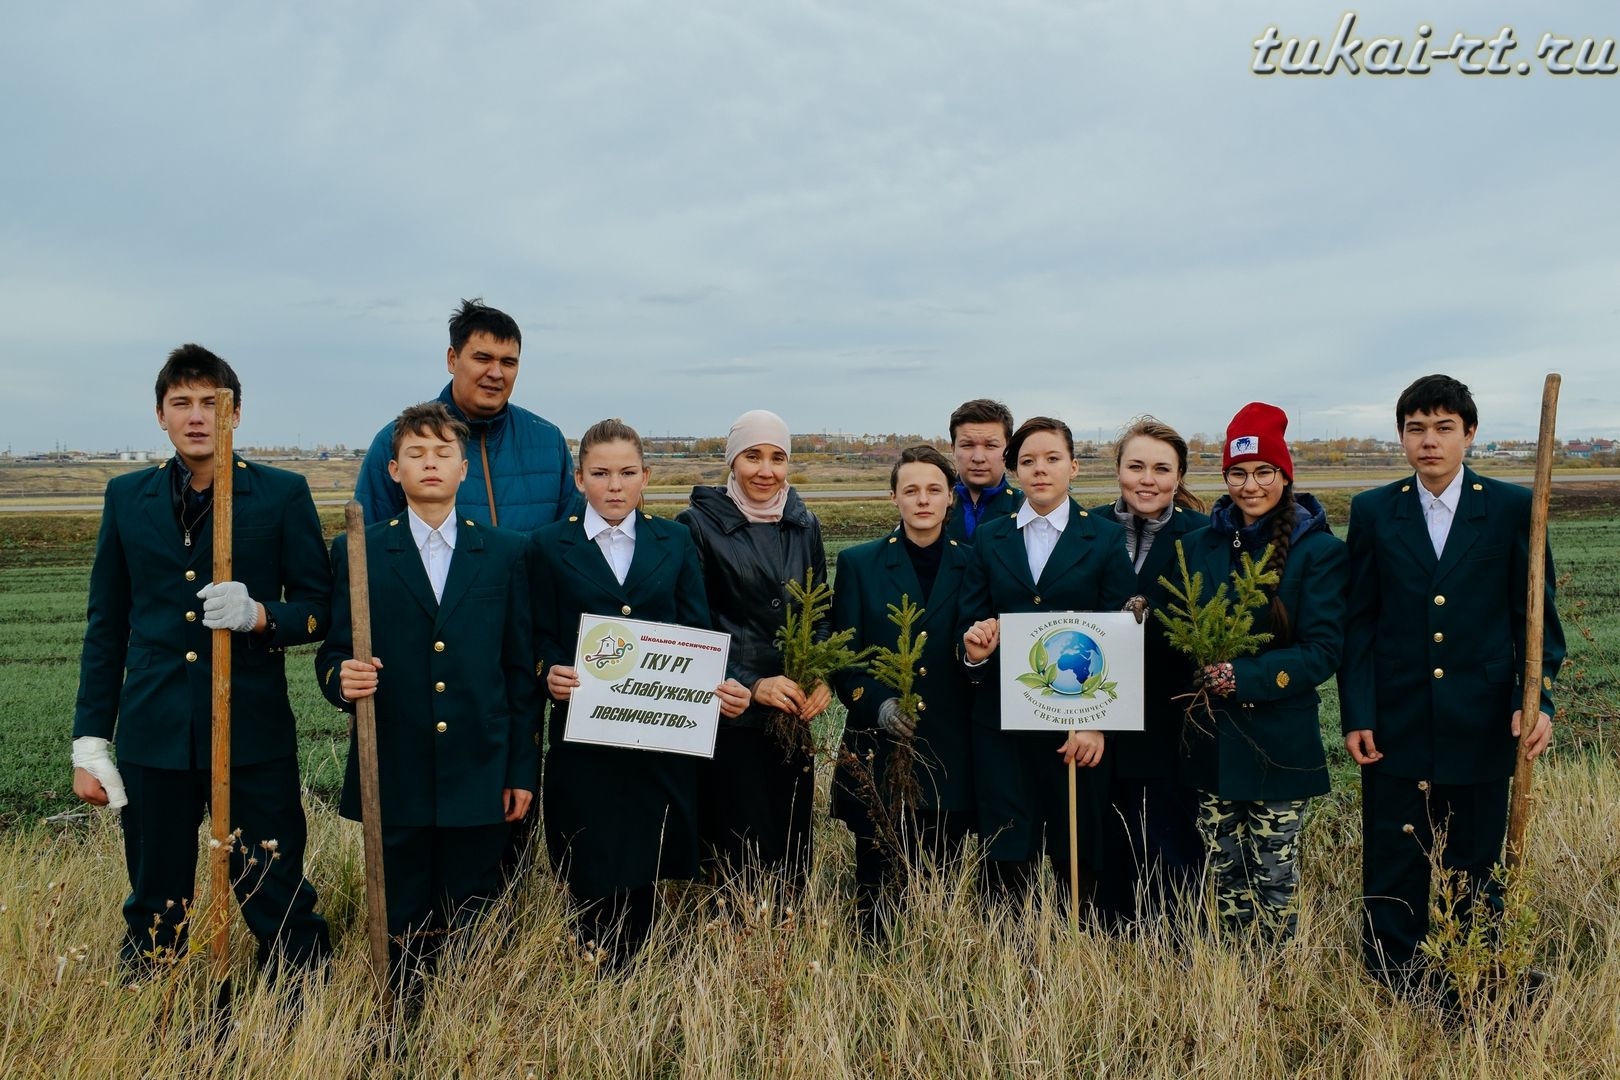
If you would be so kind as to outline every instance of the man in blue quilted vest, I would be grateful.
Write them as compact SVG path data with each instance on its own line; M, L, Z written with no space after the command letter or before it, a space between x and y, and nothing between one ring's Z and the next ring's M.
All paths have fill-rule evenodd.
M450 319L447 364L451 379L438 396L454 417L469 426L468 474L458 493L457 514L483 524L530 532L561 518L574 496L571 454L557 425L510 402L519 369L522 331L508 314L475 300L465 300ZM390 419L375 436L362 465L355 492L368 524L397 517L405 511L405 492L389 473L394 424Z

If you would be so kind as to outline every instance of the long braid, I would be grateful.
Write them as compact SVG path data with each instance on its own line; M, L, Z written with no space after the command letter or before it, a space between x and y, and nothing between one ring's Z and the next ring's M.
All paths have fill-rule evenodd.
M1279 577L1278 585L1273 587L1269 610L1273 641L1284 646L1292 641L1291 624L1288 612L1280 597L1280 583L1290 554L1293 532L1296 524L1298 507L1294 497L1292 483L1288 481L1273 518L1271 542L1272 552L1266 568L1276 572Z

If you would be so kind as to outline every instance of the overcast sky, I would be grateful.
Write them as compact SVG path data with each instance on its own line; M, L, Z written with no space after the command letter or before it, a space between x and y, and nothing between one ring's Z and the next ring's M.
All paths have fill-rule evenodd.
M459 297L480 295L518 318L526 337L515 400L575 434L611 414L649 433L721 433L743 409L774 408L797 431L943 432L950 409L968 396L1000 396L1017 414L1056 413L1089 438L1149 410L1188 432L1220 432L1236 407L1258 397L1286 407L1296 436L1392 434L1392 402L1411 377L1441 369L1471 384L1482 408L1481 438L1533 437L1543 373L1563 372L1561 435L1620 434L1620 76L1553 77L1534 56L1543 32L1620 39L1615 3L1360 2L1356 35L1414 37L1427 21L1437 50L1459 30L1484 39L1512 26L1531 74L1468 77L1438 60L1430 76L1254 76L1252 43L1272 23L1286 36L1333 38L1344 2L813 2L801 1L204 4L11 4L0 52L0 353L8 404L2 447L158 447L151 383L167 349L193 339L231 359L245 383L242 443L362 444L403 405L434 395L444 383L445 320Z

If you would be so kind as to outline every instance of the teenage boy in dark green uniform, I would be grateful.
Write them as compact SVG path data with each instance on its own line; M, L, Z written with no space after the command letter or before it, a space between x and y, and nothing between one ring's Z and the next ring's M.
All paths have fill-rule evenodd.
M989 399L974 399L964 403L952 413L949 428L952 444L952 454L958 475L954 488L955 499L946 522L945 535L947 539L970 544L978 527L992 520L1016 513L1022 504L1022 495L1007 479L1003 455L1013 433L1013 415L1003 403Z
M406 512L366 527L373 663L354 660L346 536L338 536L331 551L335 585L332 629L315 662L325 697L346 711L361 697L376 695L377 749L388 928L395 971L404 977L402 942L425 961L432 958L446 931L468 926L502 890L500 860L511 822L521 818L533 800L540 698L533 662L524 534L456 518L456 493L467 472L467 428L438 401L407 408L395 423L389 472L407 496ZM339 812L360 819L359 754L352 740Z
M197 834L211 791L211 631L232 630L232 826L241 833L231 858L231 873L246 922L258 940L260 961L315 964L330 954L327 924L314 911L316 894L301 872L306 833L297 771L295 722L287 700L284 649L318 639L326 629L331 585L318 518L306 481L295 474L235 459L232 524L235 581L213 583L214 397L220 387L233 391L239 420L242 387L228 362L190 343L172 351L156 382L157 419L177 453L161 465L115 478L108 483L93 567L73 733L74 791L87 803L120 807L131 892L122 907L127 926L120 954L130 969L182 946L194 888ZM116 736L118 764L108 750Z
M1421 989L1432 977L1423 968L1417 947L1427 933L1431 852L1436 824L1445 830L1442 865L1466 874L1474 894L1500 909L1500 889L1490 876L1504 845L1509 789L1521 727L1528 577L1529 490L1477 475L1462 463L1477 429L1477 410L1466 385L1445 375L1430 375L1409 385L1396 404L1398 432L1415 476L1362 494L1352 501L1347 539L1351 572L1344 658L1340 675L1342 723L1347 749L1362 768L1366 921L1362 944L1368 971L1402 991ZM1554 601L1554 572L1548 551L1541 704L1528 749L1536 756L1549 744L1554 707L1549 694L1565 650Z

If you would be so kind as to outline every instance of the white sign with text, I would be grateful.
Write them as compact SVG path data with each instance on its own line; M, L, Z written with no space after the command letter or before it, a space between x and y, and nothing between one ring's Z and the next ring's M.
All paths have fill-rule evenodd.
M586 614L581 616L575 664L580 684L571 694L564 735L566 741L713 757L720 705L713 689L725 680L730 635L676 625Z
M1129 612L1043 612L1000 615L1000 678L1001 726L1002 730L1097 730L1142 731L1144 726L1144 695L1143 628Z

